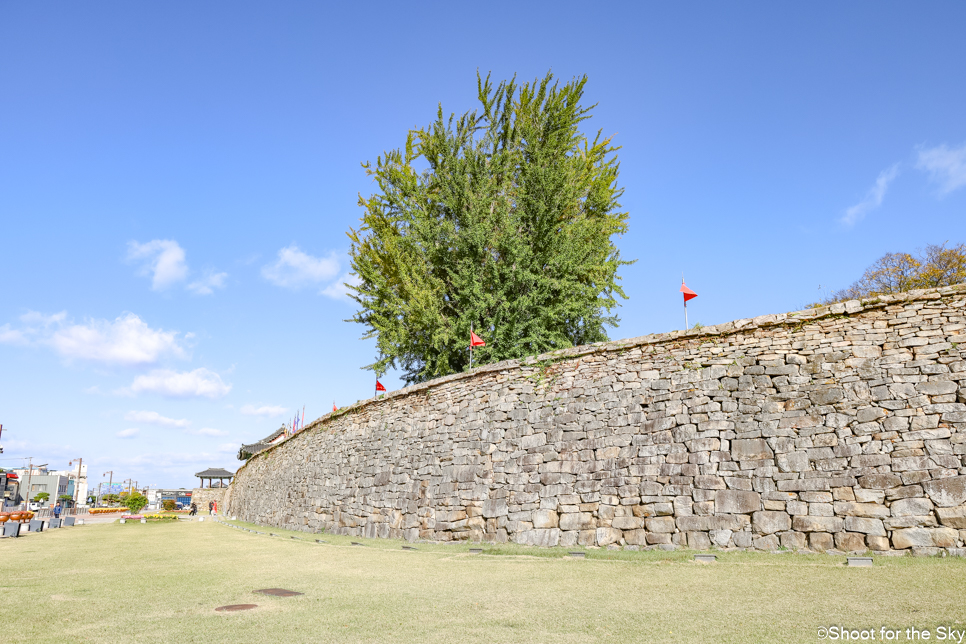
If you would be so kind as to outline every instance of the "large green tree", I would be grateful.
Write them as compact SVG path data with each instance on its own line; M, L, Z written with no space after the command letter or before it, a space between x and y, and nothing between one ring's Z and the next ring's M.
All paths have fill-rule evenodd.
M624 296L617 270L629 262L622 260L612 238L627 231L628 214L620 209L616 147L598 131L591 140L578 127L591 116L592 107L581 106L586 76L561 85L549 73L544 79L519 85L513 80L495 85L477 75L479 110L445 118L441 105L433 124L409 132L404 146L363 165L378 187L372 196L359 199L365 211L360 229L350 231L352 267L358 282L347 286L360 308L352 320L368 327L364 338L377 338L378 360L366 367L382 374L390 367L400 368L410 384L464 370L469 362L468 343L471 326L488 343L474 352L474 362L489 363L607 339L604 326L618 323L610 312Z

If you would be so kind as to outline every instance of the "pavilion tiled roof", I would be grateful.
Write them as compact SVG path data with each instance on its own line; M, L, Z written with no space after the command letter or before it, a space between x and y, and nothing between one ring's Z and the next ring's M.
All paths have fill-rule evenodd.
M195 476L199 478L230 478L234 477L234 473L220 468L210 468L202 472L196 473Z

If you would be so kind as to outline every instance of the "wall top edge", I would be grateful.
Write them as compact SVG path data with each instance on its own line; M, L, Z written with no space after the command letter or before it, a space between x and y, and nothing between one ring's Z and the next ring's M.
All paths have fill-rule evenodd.
M320 417L307 425L296 436L307 430L324 426L328 421L359 410L456 381L472 378L484 374L508 371L550 361L557 361L651 345L661 345L683 340L718 337L773 327L797 325L832 317L853 316L892 305L918 301L935 300L966 293L966 283L939 288L924 289L860 300L853 300L805 310L746 318L690 330L681 330L566 348L539 355L480 366L469 371L449 375L389 392L381 398L371 397ZM271 452L294 435L253 456L249 461Z

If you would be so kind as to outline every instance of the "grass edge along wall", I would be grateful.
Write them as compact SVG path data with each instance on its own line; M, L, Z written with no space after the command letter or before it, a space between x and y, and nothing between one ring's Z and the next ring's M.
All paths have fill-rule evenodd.
M328 414L294 436L249 460L237 473L229 492L229 510L243 520L310 532L436 540L507 541L535 545L674 545L694 547L790 548L961 553L966 530L966 284L731 322L716 326L572 348L521 361L507 361L420 384Z

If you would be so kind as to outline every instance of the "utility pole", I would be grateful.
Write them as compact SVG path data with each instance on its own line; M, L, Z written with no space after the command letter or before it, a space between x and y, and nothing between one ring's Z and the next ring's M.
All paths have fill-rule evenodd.
M30 511L29 510L30 480L31 480L33 465L32 464L32 457L28 457L28 471L27 476L26 489L24 499L24 510ZM36 466L39 468L48 466L46 464Z
M0 424L0 439L2 439L3 426L4 425ZM3 452L2 442L0 442L0 454L4 453Z
M112 494L113 471L108 471L110 472L105 472L102 476L110 474L109 484L109 487L108 494Z
M76 509L78 505L78 499L82 467L83 459L78 457L78 467L77 478L75 484L73 504L74 504L74 511L76 514ZM73 460L69 462L69 466L72 466Z

